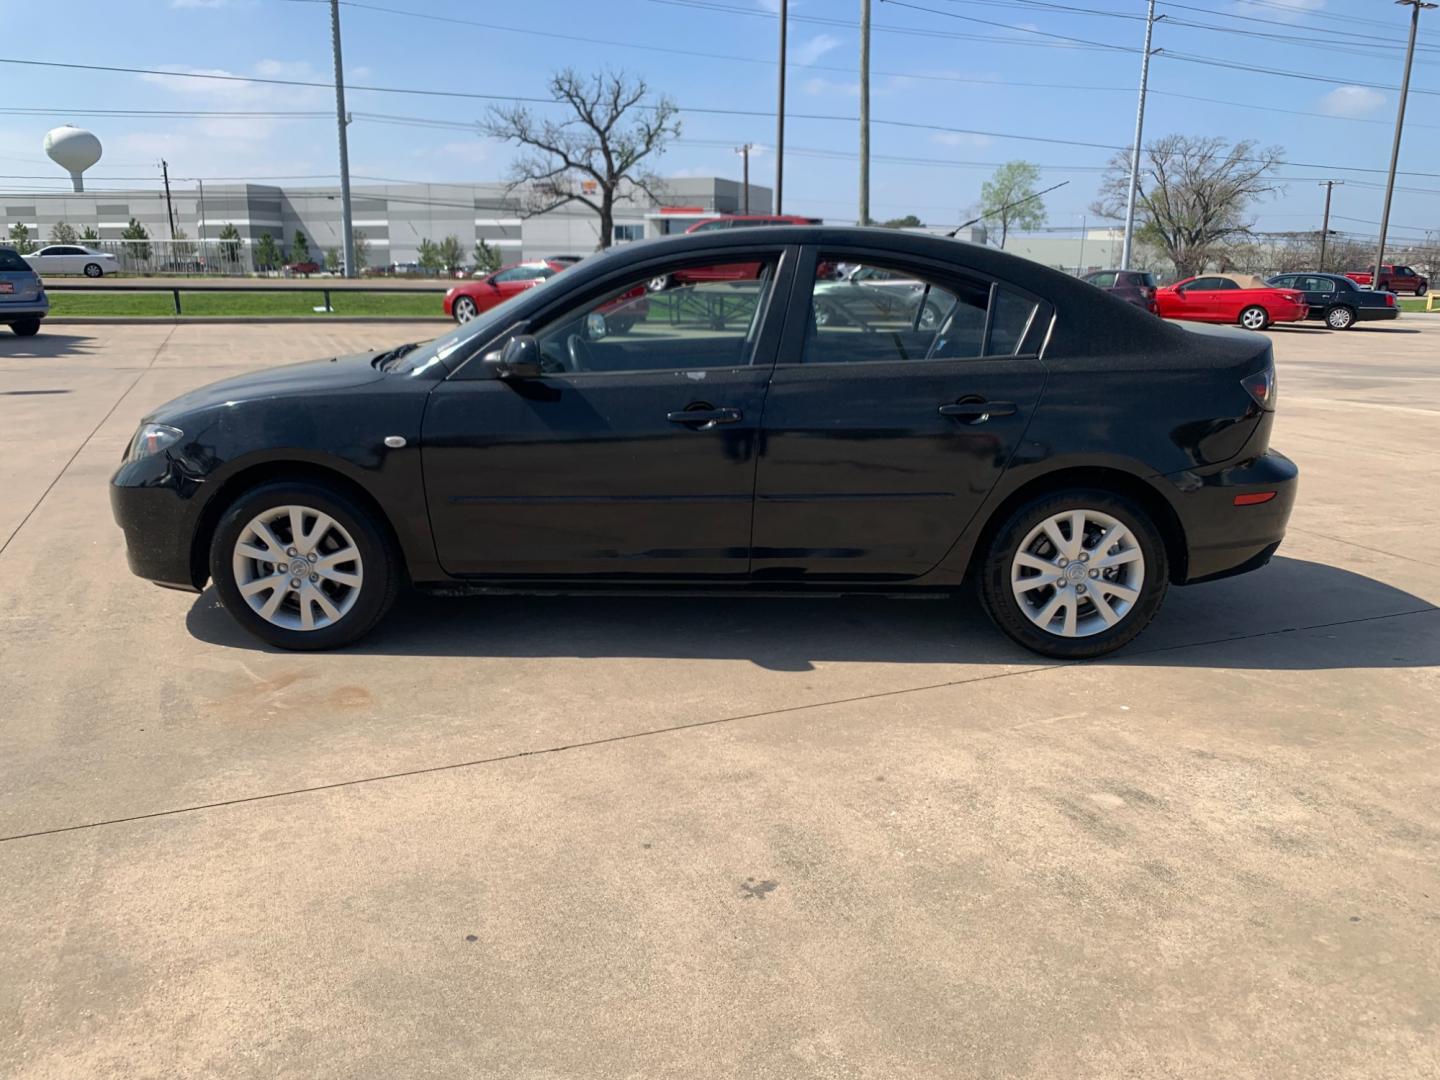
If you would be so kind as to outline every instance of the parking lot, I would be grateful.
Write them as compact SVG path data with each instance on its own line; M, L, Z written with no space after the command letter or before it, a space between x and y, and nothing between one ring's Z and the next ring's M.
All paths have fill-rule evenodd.
M970 606L881 600L409 599L360 647L333 654L282 654L243 636L214 598L161 590L130 575L105 484L145 410L196 385L267 365L434 335L436 325L51 326L29 340L0 333L0 961L0 1076L740 1077L1416 1077L1440 1073L1440 343L1440 317L1410 315L1379 328L1274 330L1281 394L1273 443L1301 465L1301 496L1281 555L1261 573L1172 592L1155 626L1117 659L1086 665L1048 663L1009 644Z

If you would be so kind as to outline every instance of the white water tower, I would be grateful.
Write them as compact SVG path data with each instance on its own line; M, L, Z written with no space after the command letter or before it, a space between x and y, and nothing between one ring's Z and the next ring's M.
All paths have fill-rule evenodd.
M99 139L90 131L70 125L64 125L47 132L43 144L45 151L50 158L70 173L75 192L83 192L83 172L101 159L102 149Z

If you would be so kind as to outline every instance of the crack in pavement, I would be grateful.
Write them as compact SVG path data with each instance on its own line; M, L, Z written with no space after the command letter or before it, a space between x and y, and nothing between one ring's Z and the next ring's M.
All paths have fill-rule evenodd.
M47 486L33 505L0 546L1 556L10 544L29 521L78 457L147 373L151 371L174 332L173 327L157 347L149 362L136 376L97 423Z
M512 752L488 757L394 772L193 805L0 837L0 843L60 834L320 792L458 770L675 733L719 725L991 681L1057 671L1085 665L1089 660L1041 664L1035 667L843 698L795 705L781 708L688 722L571 743ZM1116 662L1129 657L1154 656L1178 651L1296 633L1356 625L1437 612L1440 607L1431 606L1381 615L1294 627L1134 651L1115 658Z

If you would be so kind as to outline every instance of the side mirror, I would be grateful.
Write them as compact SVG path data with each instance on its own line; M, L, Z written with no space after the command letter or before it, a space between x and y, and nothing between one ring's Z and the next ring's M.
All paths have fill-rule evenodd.
M543 375L540 350L536 337L520 333L509 339L498 353L489 353L482 359L485 366L497 379L524 378L535 378Z

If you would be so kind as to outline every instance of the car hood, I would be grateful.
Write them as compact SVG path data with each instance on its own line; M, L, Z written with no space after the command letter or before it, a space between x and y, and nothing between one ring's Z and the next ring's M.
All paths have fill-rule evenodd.
M338 390L367 384L386 377L371 364L378 352L359 354L274 367L208 384L170 401L153 411L148 418L161 420L215 406L269 398Z

